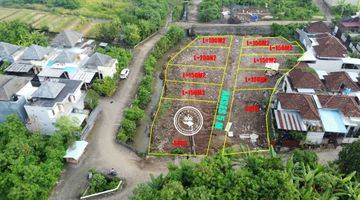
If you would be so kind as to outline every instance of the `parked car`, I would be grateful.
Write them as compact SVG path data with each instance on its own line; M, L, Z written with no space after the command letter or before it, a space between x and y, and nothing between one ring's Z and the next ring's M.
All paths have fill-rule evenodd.
M128 68L126 68L122 70L120 74L120 79L127 79L129 75L130 71Z

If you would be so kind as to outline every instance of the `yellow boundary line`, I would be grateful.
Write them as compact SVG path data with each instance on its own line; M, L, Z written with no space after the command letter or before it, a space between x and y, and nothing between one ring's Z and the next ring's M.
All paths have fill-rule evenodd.
M290 53L284 54L279 53L277 54L268 54L264 53L258 54L259 53L255 53L251 54L242 54L241 57L245 57L260 56L264 55L271 56L291 56L295 55L300 56L304 54L302 53L292 53L288 54Z
M180 84L183 83L188 84L203 85L208 85L217 86L221 86L221 84L219 83L203 82L200 82L186 81L170 80L166 80L165 82Z
M236 73L235 76L235 82L232 89L232 94L230 106L227 117L227 125L230 121L232 108L233 108L234 99L236 86L237 86L238 73ZM241 42L240 52L239 54L237 67L236 71L237 70L240 68L241 59L241 55L243 50L244 42L244 37L242 37ZM226 132L224 132L225 136L224 138L224 142L222 150L222 155L226 154L225 153L226 144L227 136Z
M152 123L150 131L150 136L148 148L148 154L152 153L151 152L151 147L152 141L153 131L155 124L155 122L158 116L158 113L162 104L161 105L162 101L162 96L164 92L165 88L165 83L164 86L163 86L160 98L158 105L158 107L156 111L155 116Z
M264 68L255 67L253 68L240 68L237 70L238 72L241 71L266 71L270 69L266 69L263 67ZM280 69L277 71L283 71L287 72L289 69Z
M198 48L213 49L217 49L215 48L222 49L227 49L230 47L226 46L189 46L192 48Z
M214 128L216 121L217 112L218 110L221 97L221 93L224 83L226 75L226 71L228 67L230 55L233 43L234 36L231 36L230 42L230 46L228 52L226 60L226 65L222 78L221 85L219 93L217 102L216 107L213 118L213 122L211 127L210 138L209 136L208 146L206 151L206 155L210 154L209 153L210 147L212 141L212 137L214 129Z
M222 69L226 67L227 66L208 66L196 65L180 64L175 64L169 63L168 66L172 66L185 67L198 67L207 68Z
M219 70L225 71L226 68L222 67L212 67L198 66L194 65L196 66L187 66L189 65L182 66L175 64L168 64L168 68L170 69L171 68L187 68L191 67L194 68L199 68L199 70L205 70L203 69L210 70L217 70L221 71Z
M273 96L277 90L277 88L283 78L296 67L299 63L298 62L295 66L283 74L276 82L274 88L270 89L272 92L269 98L269 102L267 108L265 116L266 126L266 135L268 146L268 150L263 150L265 151L269 151L271 147L270 134L270 130L268 118L270 110L271 104L271 103ZM228 122L230 122L231 114L234 101L234 95L236 91L236 89L234 89L233 92L232 100L230 109L229 113ZM236 80L235 84L237 84L238 72L241 71L246 71L244 70L239 70L240 65L242 56L242 50L241 48L239 59L239 63L236 76ZM225 136L222 154L224 155L228 155L226 154L225 153L227 137L227 134L225 134ZM252 152L250 151L246 151L244 152L240 152L232 153L231 155L247 153ZM292 43L285 38L283 39L287 40L290 43ZM243 43L241 44L243 44L245 40L243 38ZM256 152L260 152L258 151L253 151Z
M237 88L236 87L235 92L242 91L252 91L267 90L272 90L276 88Z
M160 153L152 152L154 153L148 153L148 155L153 156L175 156L186 157L190 157L203 156L207 156L204 154L195 154L197 155L191 154L176 154L166 153L162 153L158 152Z
M254 150L239 152L229 153L225 153L222 155L226 156L237 155L251 153L259 153L268 152L271 150L269 149L257 149L259 150Z
M214 100L215 101L209 100L193 99L182 99L178 98L166 97L161 97L161 99L166 100L181 101L187 101L198 102L209 103L214 104L217 102Z

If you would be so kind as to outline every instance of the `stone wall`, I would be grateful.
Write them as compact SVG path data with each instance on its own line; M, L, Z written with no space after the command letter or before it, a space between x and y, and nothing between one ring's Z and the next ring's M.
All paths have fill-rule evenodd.
M272 34L271 26L269 25L261 25L257 26L249 25L226 25L219 27L212 26L211 24L206 24L208 25L200 25L202 26L196 25L192 26L188 31L188 32L190 36L197 35L222 35L226 34L243 35L268 35Z

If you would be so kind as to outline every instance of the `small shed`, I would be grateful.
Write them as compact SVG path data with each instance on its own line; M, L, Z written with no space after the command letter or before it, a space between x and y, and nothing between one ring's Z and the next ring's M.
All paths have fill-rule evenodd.
M77 164L79 163L81 157L85 151L88 144L88 142L84 141L76 141L74 144L67 149L66 154L63 158L66 159L66 160L68 163Z

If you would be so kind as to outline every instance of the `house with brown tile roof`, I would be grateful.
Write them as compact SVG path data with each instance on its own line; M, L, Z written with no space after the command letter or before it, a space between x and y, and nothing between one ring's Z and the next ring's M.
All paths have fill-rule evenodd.
M332 35L328 33L329 34L323 35L319 35L315 37L316 41L313 45L314 50L316 54L315 56L320 59L338 59L345 58L347 55L347 50L345 46L339 40L339 39Z
M355 97L351 96L339 95L317 95L318 98L322 108L336 109L340 110L345 117L349 117L360 118L360 106L358 101Z
M299 112L301 116L304 120L312 120L316 121L320 120L319 114L315 103L313 100L311 95L296 93L278 93L277 96L278 104L278 108L285 110L291 110Z
M332 72L327 75L324 75L324 83L328 91L337 93L341 93L346 89L350 89L352 93L353 92L357 92L360 91L360 88L357 82L354 82L347 72Z
M304 29L307 33L312 34L327 33L331 33L331 29L328 25L321 21L317 21L319 22L315 22L311 23L306 27Z
M298 67L293 70L285 77L284 82L284 90L288 93L296 92L303 93L309 93L313 94L317 91L321 91L326 89L324 85L317 74L313 69L306 66L302 67Z

